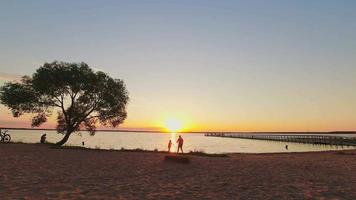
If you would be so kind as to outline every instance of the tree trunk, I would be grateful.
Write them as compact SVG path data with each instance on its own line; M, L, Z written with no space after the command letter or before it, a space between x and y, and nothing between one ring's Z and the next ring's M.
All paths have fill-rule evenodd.
M56 143L56 145L61 146L67 142L72 132L69 131L68 130L62 140Z

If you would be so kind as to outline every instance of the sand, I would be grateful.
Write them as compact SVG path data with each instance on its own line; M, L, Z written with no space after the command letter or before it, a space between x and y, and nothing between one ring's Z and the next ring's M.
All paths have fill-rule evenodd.
M270 154L232 154L225 158L197 156L189 156L191 162L186 164L164 161L165 153L143 152L131 152L67 149L54 149L44 145L26 144L0 144L0 199L356 199L356 151Z

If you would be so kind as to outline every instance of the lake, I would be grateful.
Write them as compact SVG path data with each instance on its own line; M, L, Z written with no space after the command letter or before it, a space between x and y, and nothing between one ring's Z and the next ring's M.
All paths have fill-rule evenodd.
M356 147L341 146L319 145L271 141L270 141L230 138L208 137L198 133L181 133L184 140L183 150L186 152L193 151L203 151L206 153L263 153L286 152L297 152L320 151L351 149L356 149ZM123 148L128 149L134 149L138 148L146 150L153 150L166 151L168 142L171 139L174 144L172 148L174 152L177 147L175 143L179 134L173 133L160 133L126 132L102 132L98 131L94 136L90 136L87 132L73 133L66 145L81 146L83 141L85 142L85 147L91 148L110 149L119 149ZM42 134L47 133L47 142L58 142L63 136L55 131L33 130L8 130L13 142L38 143ZM284 149L286 144L288 144L288 150ZM349 137L354 135L348 135Z

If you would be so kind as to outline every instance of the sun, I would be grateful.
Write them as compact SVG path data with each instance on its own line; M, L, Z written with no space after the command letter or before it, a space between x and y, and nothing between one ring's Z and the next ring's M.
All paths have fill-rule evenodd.
M169 119L168 119L165 121L165 125L167 129L171 132L175 132L179 131L182 127L182 123L179 120L171 118Z

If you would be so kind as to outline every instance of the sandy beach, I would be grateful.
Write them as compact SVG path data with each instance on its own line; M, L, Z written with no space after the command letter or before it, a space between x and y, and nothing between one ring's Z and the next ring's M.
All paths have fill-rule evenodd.
M356 151L273 154L232 154L227 157L210 157L189 155L191 162L186 164L164 161L165 153L145 152L128 152L74 149L54 149L45 145L27 144L0 144L0 199L356 199Z

